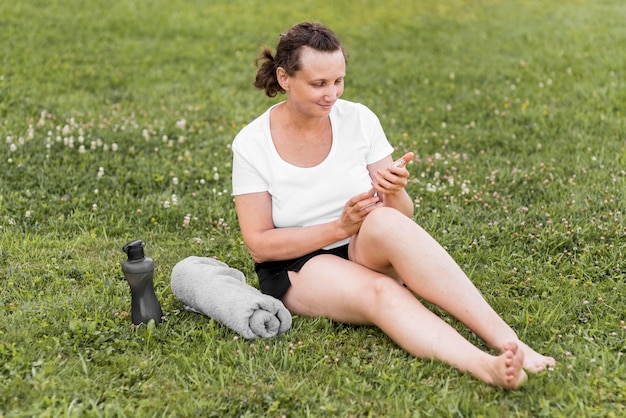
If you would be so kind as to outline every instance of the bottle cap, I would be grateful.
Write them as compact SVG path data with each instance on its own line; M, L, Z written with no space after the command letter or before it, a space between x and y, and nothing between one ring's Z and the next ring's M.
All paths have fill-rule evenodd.
M144 243L140 240L134 240L129 242L124 246L122 250L128 255L128 260L139 260L144 258Z

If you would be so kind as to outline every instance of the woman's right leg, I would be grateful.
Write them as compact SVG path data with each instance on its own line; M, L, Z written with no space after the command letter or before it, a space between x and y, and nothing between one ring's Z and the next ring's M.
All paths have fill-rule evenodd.
M468 371L477 378L493 385L510 389L517 388L527 377L522 369L524 354L515 341L507 342L501 355L493 356L484 352L469 342L448 324L421 304L413 294L393 279L352 262L330 255L320 255L308 261L299 273L289 272L292 284L283 298L283 303L292 313L309 317L323 316L339 322L376 325L400 346L417 357L441 360L463 371Z
M388 208L378 208L367 216L357 236L353 238L350 244L350 259L370 269L391 275L399 276L412 291L424 299L439 306L465 324L491 347L500 350L506 342L515 341L524 353L526 371L538 372L555 363L552 357L542 355L520 341L514 331L487 302L472 282L442 246L413 221L394 209Z

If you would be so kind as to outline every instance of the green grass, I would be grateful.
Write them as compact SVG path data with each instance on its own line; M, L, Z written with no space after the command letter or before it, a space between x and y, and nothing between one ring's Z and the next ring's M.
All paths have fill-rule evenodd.
M626 409L626 284L624 256L626 249L626 49L626 5L620 0L355 1L319 3L307 0L291 3L248 1L66 2L58 1L3 1L0 12L0 417L60 416L621 416ZM363 102L377 113L399 154L408 149L417 153L408 190L416 202L416 220L442 242L496 309L530 345L558 359L555 369L535 376L519 391L509 392L489 387L443 364L412 358L376 329L296 317L288 334L268 340L246 341L211 319L184 311L168 287L172 266L189 255L215 256L244 273L256 285L252 262L242 242L230 191L230 143L240 128L273 103L251 87L255 70L253 62L260 46L274 46L279 32L304 19L322 21L338 32L349 52L346 99ZM145 241L147 254L156 260L155 286L168 321L158 326L130 327L130 292L120 270L123 244L136 237ZM440 313L473 341L481 342L452 319Z

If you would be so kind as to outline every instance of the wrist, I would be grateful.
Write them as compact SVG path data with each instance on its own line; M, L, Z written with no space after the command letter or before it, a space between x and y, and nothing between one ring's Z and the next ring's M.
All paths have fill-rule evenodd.
M333 230L334 242L337 242L345 239L348 238L353 235L353 234L344 227L341 221L341 219L338 219L333 222Z

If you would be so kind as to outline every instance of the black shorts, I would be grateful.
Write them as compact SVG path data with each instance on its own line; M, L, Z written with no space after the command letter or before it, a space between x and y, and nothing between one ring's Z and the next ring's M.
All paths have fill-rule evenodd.
M291 284L287 271L299 272L306 262L317 255L328 254L338 256L347 260L348 258L348 244L328 250L321 249L294 259L259 263L255 263L255 270L257 274L261 291L278 299L282 298Z

